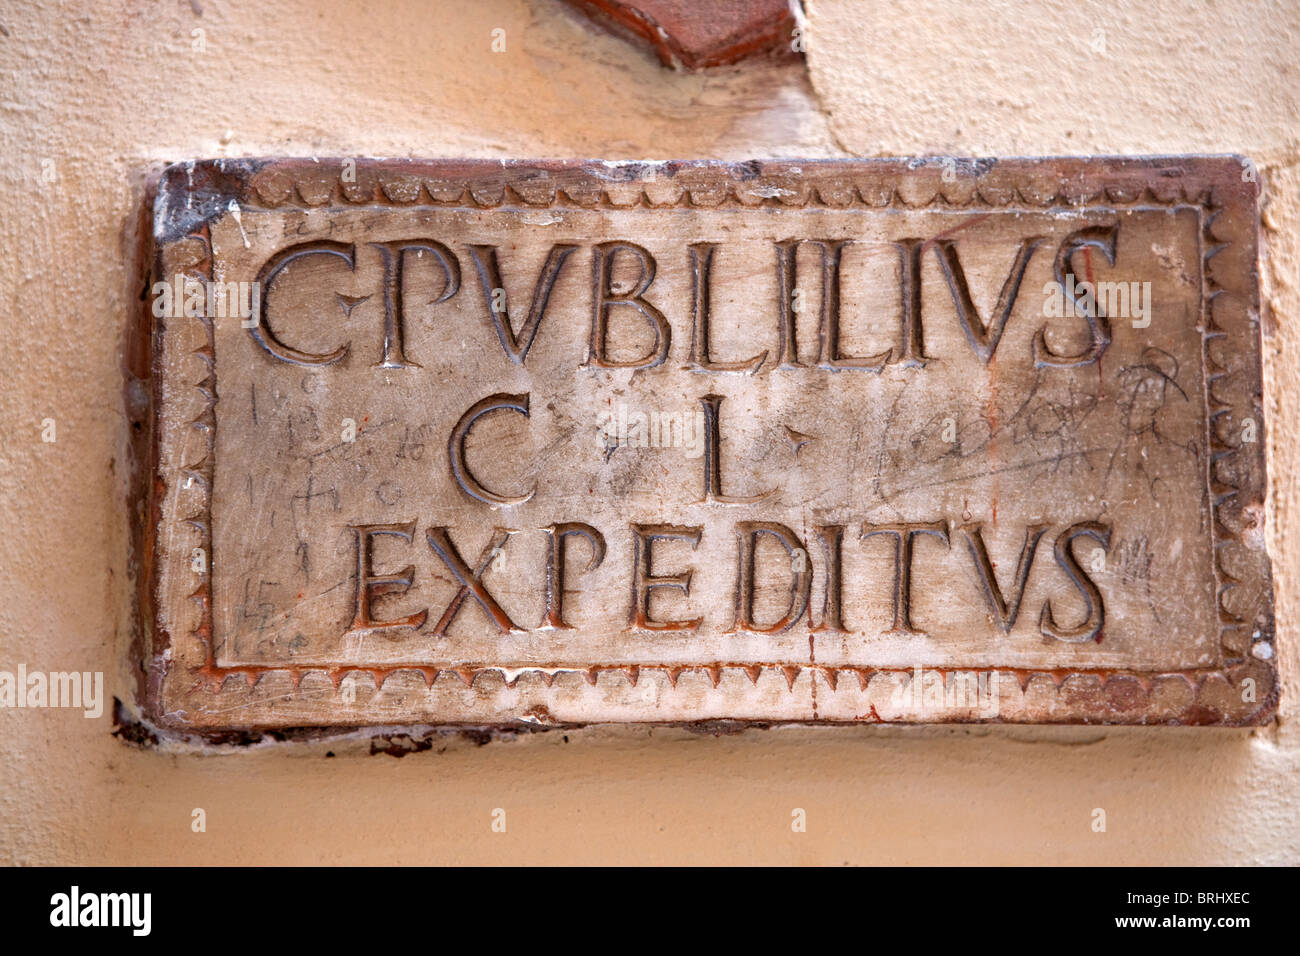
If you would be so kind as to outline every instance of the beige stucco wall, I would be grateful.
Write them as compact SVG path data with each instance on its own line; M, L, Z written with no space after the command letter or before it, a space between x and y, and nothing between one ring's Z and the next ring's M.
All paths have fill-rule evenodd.
M1243 152L1259 163L1266 186L1268 411L1273 495L1270 516L1285 694L1277 725L1257 730L1016 728L773 730L719 738L656 730L546 734L481 746L457 739L399 760L346 746L280 745L211 756L133 750L110 736L111 722L66 711L0 710L0 862L171 863L491 862L1110 863L1300 862L1300 565L1295 554L1300 374L1300 131L1300 7L1262 2L992 5L945 0L900 4L809 1L808 66L744 66L699 76L674 75L622 41L597 33L555 0L372 4L203 0L115 4L83 1L0 6L0 669L104 670L110 694L129 698L128 451L121 374L124 326L139 294L130 271L138 241L139 173L166 160L255 154L675 157L1206 152ZM507 52L488 52L492 28L506 29ZM807 833L791 833L792 808L807 810ZM40 442L41 421L56 418L57 442ZM507 833L490 832L493 809L507 810ZM191 810L206 810L207 832L191 832ZM1095 807L1107 810L1107 832L1092 831Z

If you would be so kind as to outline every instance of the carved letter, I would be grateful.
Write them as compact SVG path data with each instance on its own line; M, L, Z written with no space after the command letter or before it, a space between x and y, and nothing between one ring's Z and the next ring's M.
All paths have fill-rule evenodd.
M450 540L447 527L429 527L426 533L427 542L433 551L439 556L460 582L461 586L432 631L435 636L442 637L467 597L472 595L493 621L501 633L521 633L522 629L517 626L488 591L480 578L514 532L508 529L496 528L492 538L480 554L477 569L471 570Z
M536 486L523 495L511 497L498 494L489 490L482 485L470 470L465 460L465 444L471 428L478 418L492 411L502 409L514 411L529 417L529 394L513 395L499 393L484 398L471 407L460 419L451 434L448 450L451 470L462 491L474 498L489 504L512 505L520 504L530 499L536 491Z
M362 631L374 631L385 632L403 629L419 629L427 619L427 609L397 620L375 621L371 615L372 599L386 594L399 593L409 590L413 582L414 568L411 564L395 574L375 575L372 570L373 554L373 538L382 535L398 537L410 544L417 523L413 520L404 524L349 525L356 535L356 593L354 618L347 633Z
M1005 633L1009 633L1015 624L1038 543L1047 529L1047 524L1028 525L1014 576L1014 587L1010 602L1005 598L997 580L982 534L982 526L977 523L962 527L986 598L999 626Z
M730 632L743 631L770 634L786 631L803 616L808 604L811 584L811 571L805 560L802 570L795 570L791 562L791 589L790 598L785 614L773 624L767 627L758 626L753 619L755 588L757 539L760 534L768 534L776 538L793 560L796 552L806 552L802 541L785 525L768 522L738 522L736 526L739 551L739 561L735 619Z
M1058 626L1049 600L1044 603L1040 616L1040 630L1046 636L1068 643L1083 643L1098 638L1104 625L1104 603L1099 589L1081 566L1073 551L1073 542L1078 537L1090 537L1108 551L1110 546L1110 527L1096 522L1082 522L1069 527L1056 538L1054 551L1056 560L1083 597L1086 610L1085 619L1077 627L1063 628Z
M845 632L842 617L842 543L844 527L840 525L819 526L816 530L826 560L827 570L825 591L823 600L822 619L820 623L810 623L810 629L814 632Z
M822 294L819 333L820 342L819 367L835 371L849 369L881 371L890 358L892 349L869 357L840 356L839 351L841 297L841 267L843 247L850 244L853 240L819 241L822 254Z
M926 241L918 238L907 238L894 243L900 255L900 269L901 345L897 358L892 364L907 366L923 366L929 359L924 353L921 284L921 255Z
M863 538L886 534L894 539L893 620L889 633L919 634L924 633L914 629L911 618L911 596L912 562L915 538L922 534L935 536L941 540L946 548L950 546L946 520L932 523L911 523L873 526L864 523L861 534Z
M819 247L821 259L821 302L819 322L819 350L818 367L831 370L856 369L880 371L889 359L890 351L867 357L840 356L839 351L841 296L841 273L842 251L853 240L808 240L793 239L777 242L779 309L779 351L782 367L799 367L796 325L797 319L793 306L794 291L798 288L797 263L797 248L806 241Z
M597 244L593 249L593 317L590 344L590 361L599 366L609 368L650 368L662 364L667 358L671 342L671 328L662 313L642 297L654 280L657 265L649 251L633 243L616 241ZM655 345L648 355L640 359L626 362L610 361L607 356L607 344L610 309L616 305L629 306L638 310L650 323L655 333ZM630 291L618 295L613 292L613 266L618 252L628 252L638 261L639 277Z
M660 621L651 618L649 605L651 592L659 588L678 590L688 597L693 570L673 575L655 575L652 569L653 543L657 540L684 540L689 542L693 551L699 546L703 528L666 525L633 525L634 543L634 566L632 580L632 600L631 629L659 631L693 630L699 627L703 619Z
M1070 368L1089 364L1098 361L1111 342L1111 328L1108 317L1096 304L1095 298L1089 303L1083 303L1071 293L1065 302L1065 313L1082 313L1089 327L1090 343L1082 352L1072 356L1065 356L1052 352L1046 342L1045 327L1039 329L1034 340L1033 351L1036 367ZM1062 242L1054 262L1054 276L1060 288L1065 291L1067 285L1066 272L1072 268L1071 262L1075 253L1087 247L1097 248L1103 253L1110 265L1114 266L1119 224L1108 226L1090 226L1069 234Z
M766 359L769 354L765 351L747 360L736 362L716 362L711 359L710 350L711 270L718 243L694 243L689 246L692 277L693 299L693 334L689 368L711 371L732 372L754 372Z
M577 522L556 523L544 529L548 540L546 573L545 618L541 629L557 629L572 630L573 626L565 623L563 616L564 584L566 569L566 539L570 536L582 537L588 541L592 553L586 569L587 573L593 571L602 563L606 549L604 538L598 530L588 524Z
M382 361L374 364L374 368L420 368L420 364L406 361L403 348L404 328L403 280L408 253L430 252L437 259L444 272L444 289L434 304L445 301L455 294L460 286L460 267L456 255L443 244L432 240L399 240L390 242L369 244L380 251L384 272L383 285L385 318Z
M1044 237L1029 237L1022 240L1018 253L1001 291L992 316L987 324L980 316L971 296L966 278L956 248L955 239L937 239L934 248L953 299L959 321L970 345L982 362L987 365L993 357L1013 307L1030 258Z
M337 256L346 262L350 270L355 271L355 245L321 240L300 244L281 250L267 260L260 270L256 281L262 291L258 321L251 325L250 332L255 341L269 354L283 362L309 366L325 366L336 362L349 353L350 341L329 353L309 353L287 346L275 334L268 323L269 295L271 285L283 269L296 260L313 255L326 255Z
M498 261L497 247L489 245L471 245L470 249L479 275L489 313L503 348L511 360L518 365L524 364L545 312L552 289L568 257L579 246L572 244L557 243L553 245L535 284L529 312L518 333L513 330L507 308L498 309L494 301L496 289L504 289Z
M790 239L776 242L778 293L778 353L779 368L800 367L797 338L797 319L793 302L797 283L796 266L797 248L803 240Z
M739 497L723 495L720 465L720 435L719 406L724 397L710 394L703 397L701 401L703 407L705 427L704 476L705 500L728 504L745 504L760 501L774 493L776 488L755 496Z

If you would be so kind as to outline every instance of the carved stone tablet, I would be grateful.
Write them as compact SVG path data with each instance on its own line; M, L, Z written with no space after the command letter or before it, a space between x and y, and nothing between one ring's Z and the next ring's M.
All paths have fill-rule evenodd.
M1183 157L1146 160L772 162L212 161L172 166L161 179L155 207L153 483L144 555L149 576L144 701L157 726L210 735L248 729L385 725L573 725L594 722L1017 722L1249 724L1270 720L1277 696L1270 574L1265 546L1256 187L1245 160Z

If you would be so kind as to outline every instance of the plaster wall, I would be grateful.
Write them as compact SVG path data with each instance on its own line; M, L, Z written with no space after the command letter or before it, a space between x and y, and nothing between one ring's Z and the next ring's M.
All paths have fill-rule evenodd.
M1296 551L1300 408L1300 5L1264 1L992 4L926 0L906 4L807 0L807 63L744 64L699 75L676 74L553 0L480 0L474 3L169 0L160 3L8 2L0 5L0 669L103 670L109 696L131 697L127 651L132 625L128 426L123 396L125 327L140 294L136 274L142 174L164 162L199 157L281 154L653 158L956 154L1243 153L1257 162L1264 182L1266 404L1272 492L1269 515L1284 693L1277 723L1255 731L1014 727L783 729L720 737L647 729L534 735L480 746L458 737L398 760L352 745L281 745L210 755L134 750L112 737L109 713L94 721L68 710L0 710L0 862L47 863L1189 863L1300 863L1300 561ZM794 807L807 810L807 833L790 831ZM493 809L507 810L507 833L491 832ZM492 29L506 30L506 52L490 53ZM191 832L192 809L206 810L207 832ZM56 419L57 442L41 442L43 419ZM1093 832L1093 808L1106 809L1107 832Z

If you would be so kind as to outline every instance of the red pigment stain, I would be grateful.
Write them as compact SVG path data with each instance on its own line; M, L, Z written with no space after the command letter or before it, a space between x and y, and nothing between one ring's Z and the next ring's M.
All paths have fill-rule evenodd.
M986 416L990 429L990 444L989 449L990 461L997 461L997 444L998 414L997 405L998 387L996 369L996 352L990 359L988 364L989 374L989 399L986 410ZM995 471L992 477L992 522L996 527L997 517L998 478Z
M943 240L962 230L978 224L986 219L990 218L991 213L974 216L968 219L964 222L950 229L935 235L922 243L921 250L923 253L933 246L935 242Z

